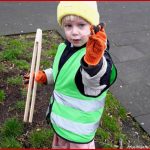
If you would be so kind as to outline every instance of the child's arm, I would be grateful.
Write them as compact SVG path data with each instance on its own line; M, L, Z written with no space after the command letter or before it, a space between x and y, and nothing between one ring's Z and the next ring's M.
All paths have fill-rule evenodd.
M84 94L94 96L96 96L100 94L106 86L109 86L109 80L111 72L112 64L111 57L110 59L108 55L106 54L108 53L105 53L100 62L96 66L92 67L87 66L83 61L83 59L82 58L81 65L81 74L82 80L84 87Z
M54 83L53 76L53 70L54 69L50 68L43 71L45 72L47 79L47 84L53 84Z
M52 70L53 72L52 68L48 68L50 69L42 70L39 71L35 74L34 72L33 76L37 82L37 83L46 84L53 84L54 83L53 76ZM26 85L26 87L28 87L30 75L28 72L26 75L25 73L24 77L23 75L24 85Z
M95 96L100 94L105 87L109 85L109 79L111 67L112 64L110 62L106 54L104 56L105 51L107 47L107 36L103 27L99 27L99 31L95 34L93 27L91 27L91 36L90 36L86 46L86 53L84 57L81 62L82 69L81 70L82 80L84 87L84 93L87 95Z
M40 71L36 74L35 75L35 79L38 83L47 84L53 84L54 82L53 78L53 74L52 70L53 72L52 68L47 69L42 71Z

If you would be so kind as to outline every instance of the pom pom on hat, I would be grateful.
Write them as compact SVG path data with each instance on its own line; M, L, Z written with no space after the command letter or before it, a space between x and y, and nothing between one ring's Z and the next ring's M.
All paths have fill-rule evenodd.
M67 16L68 15L74 15L82 17L84 19L93 25L98 25L100 21L100 17L97 6L97 2L95 1L62 1L58 4L57 11L57 20L59 24L60 25L61 25L63 17Z

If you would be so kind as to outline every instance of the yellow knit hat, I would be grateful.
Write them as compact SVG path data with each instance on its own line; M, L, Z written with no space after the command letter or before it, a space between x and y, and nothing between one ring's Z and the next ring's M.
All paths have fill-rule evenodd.
M100 21L100 17L97 6L97 2L95 1L62 1L58 4L57 11L57 20L60 26L61 24L62 19L64 16L71 15L76 15L81 17L86 20L93 25L98 25Z

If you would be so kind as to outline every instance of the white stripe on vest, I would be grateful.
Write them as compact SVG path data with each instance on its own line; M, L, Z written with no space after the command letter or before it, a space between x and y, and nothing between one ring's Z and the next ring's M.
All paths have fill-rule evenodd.
M58 103L63 104L63 105L71 107L85 112L91 112L99 110L99 109L104 107L105 101L105 96L100 100L83 100L70 97L59 93L55 90L54 93L54 98L57 102Z
M99 125L99 121L95 123L87 123L85 124L79 123L72 121L66 119L57 115L52 112L51 115L51 120L52 124L55 124L63 129L67 130L74 133L83 135L87 135L91 133L96 132L96 128L97 129Z

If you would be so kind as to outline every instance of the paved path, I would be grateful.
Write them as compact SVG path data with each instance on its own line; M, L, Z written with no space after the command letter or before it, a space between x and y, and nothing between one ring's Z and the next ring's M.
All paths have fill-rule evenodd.
M111 52L115 63L118 69L118 79L115 85L111 86L111 90L121 103L132 115L150 135L150 14L150 3L146 2L142 3L143 2L104 2L100 3L99 1L98 6L100 7L101 19L107 23L107 31L109 38L111 42ZM55 29L62 34L62 32L56 24L56 10L57 2L30 3L32 2L24 3L14 3L0 3L0 35L4 35L31 32L35 32L37 28L41 28L43 30Z

